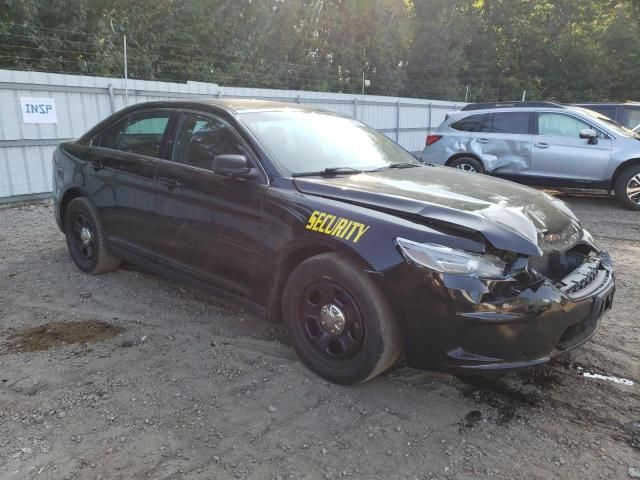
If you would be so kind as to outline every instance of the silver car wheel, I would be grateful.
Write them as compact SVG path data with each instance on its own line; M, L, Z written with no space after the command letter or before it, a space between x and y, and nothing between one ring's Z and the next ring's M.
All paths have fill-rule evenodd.
M627 184L627 190L626 188L627 195L630 201L637 204L640 204L640 173L631 178Z
M476 170L474 166L466 163L462 163L457 165L456 164L455 168L465 171L470 172L476 172Z

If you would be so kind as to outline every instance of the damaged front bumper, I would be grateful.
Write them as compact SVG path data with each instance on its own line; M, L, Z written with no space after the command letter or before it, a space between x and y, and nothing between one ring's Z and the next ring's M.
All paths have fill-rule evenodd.
M404 285L410 288L395 290L394 303L401 319L405 340L405 351L408 364L412 367L469 373L521 368L541 364L562 353L573 349L585 342L597 331L602 315L611 308L615 290L615 279L610 258L606 252L598 252L557 282L538 274L538 280L525 285L520 281L491 281L460 275L440 274L417 269L407 265L385 275L389 285Z

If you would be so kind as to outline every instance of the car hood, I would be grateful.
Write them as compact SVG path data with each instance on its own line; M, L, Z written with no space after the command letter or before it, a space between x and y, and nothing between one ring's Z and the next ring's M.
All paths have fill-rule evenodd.
M336 199L402 216L415 218L432 223L472 230L480 233L496 248L526 255L540 256L546 251L562 251L576 243L582 237L582 230L576 217L563 202L543 192L485 175L462 172L448 167L425 167L394 169L336 177L299 177L292 180L302 193Z

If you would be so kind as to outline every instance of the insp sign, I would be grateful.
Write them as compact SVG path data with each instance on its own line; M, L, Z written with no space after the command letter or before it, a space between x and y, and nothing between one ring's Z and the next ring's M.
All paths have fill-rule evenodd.
M55 99L51 98L20 97L21 110L24 123L46 123L53 124L57 123L57 114L56 110Z

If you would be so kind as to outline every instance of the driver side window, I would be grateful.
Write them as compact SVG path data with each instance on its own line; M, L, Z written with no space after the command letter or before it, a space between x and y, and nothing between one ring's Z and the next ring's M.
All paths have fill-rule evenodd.
M592 126L574 117L566 115L554 113L538 113L538 135L543 136L554 136L575 138L579 138L580 130L592 129ZM604 136L596 129L598 138L602 138Z
M248 152L240 140L227 124L213 117L189 113L185 113L176 140L173 158L177 162L205 169L212 170L214 157L223 154L230 154L245 155L249 158Z

